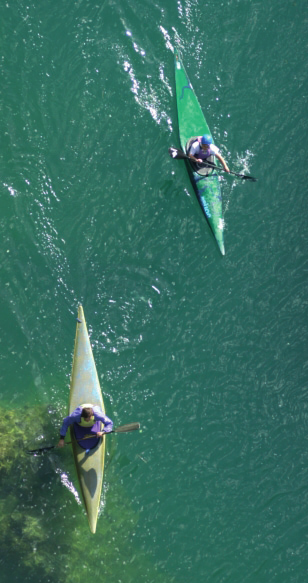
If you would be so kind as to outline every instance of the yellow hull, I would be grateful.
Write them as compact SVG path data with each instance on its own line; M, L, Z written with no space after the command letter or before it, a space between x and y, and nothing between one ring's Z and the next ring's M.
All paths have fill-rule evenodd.
M69 413L73 412L76 407L84 403L91 403L99 406L104 412L104 404L93 355L82 306L78 307L78 319L76 332L74 354L70 386L69 409ZM105 448L105 437L100 439L97 446L87 454L85 449L79 446L75 439L73 426L71 426L71 438L73 442L73 454L81 492L88 519L91 532L95 534L100 502L104 470Z

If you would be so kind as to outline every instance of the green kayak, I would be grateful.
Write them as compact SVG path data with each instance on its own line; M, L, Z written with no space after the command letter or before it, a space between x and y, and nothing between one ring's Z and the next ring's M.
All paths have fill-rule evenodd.
M194 140L199 136L206 134L212 135L210 131L198 101L180 58L179 53L175 49L175 71L176 91L178 118L179 133L181 148L186 153ZM223 231L224 223L222 215L222 205L221 192L219 178L215 169L207 168L198 168L197 165L188 161L187 163L190 177L199 202L213 233L222 255L225 255ZM208 161L215 163L214 157L210 157Z
M80 437L80 428L79 424L73 424L70 428L73 445L73 454L81 492L91 532L95 534L100 502L104 469L105 447L105 437L99 438L95 436L88 440L77 442L76 438ZM69 414L73 412L78 405L98 405L104 412L104 404L88 333L82 306L79 306L72 370L69 401ZM101 430L101 422L97 421L99 425L95 430Z

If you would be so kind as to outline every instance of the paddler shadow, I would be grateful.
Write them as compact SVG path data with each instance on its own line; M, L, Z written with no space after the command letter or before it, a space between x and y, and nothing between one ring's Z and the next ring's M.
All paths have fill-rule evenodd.
M84 467L87 461L92 454L93 456L94 450L92 453L90 449L89 453L84 452L84 456L82 458L79 462L81 472L81 476L85 487L89 493L92 499L94 497L97 489L98 483L97 472L93 467L88 470Z
M81 459L79 459L79 462L80 466L83 466L89 458L91 458L93 454L97 451L97 448L95 446L93 449L89 450L84 450L84 453Z

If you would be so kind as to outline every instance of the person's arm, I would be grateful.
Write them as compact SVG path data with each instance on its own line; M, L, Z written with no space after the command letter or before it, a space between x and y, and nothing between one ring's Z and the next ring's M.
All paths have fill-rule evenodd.
M197 143L195 141L190 148L189 152L188 153L189 158L196 163L202 163L203 161L203 160L196 157L196 152L199 151L199 145L193 145Z
M71 414L64 418L61 429L60 430L60 439L58 443L58 447L63 447L64 445L64 441L67 430L69 426L75 422L79 422L80 420L82 408L79 405Z
M221 163L225 171L229 173L230 171L230 170L227 165L223 157L218 153L219 152L215 153L215 155Z
M191 154L188 154L189 158L191 159L196 163L200 163L204 162L204 160L196 158L196 157Z
M102 411L101 411L99 407L94 407L93 410L95 419L100 420L104 425L103 431L102 432L98 432L97 435L99 434L103 435L104 433L108 433L112 431L113 425L113 421Z

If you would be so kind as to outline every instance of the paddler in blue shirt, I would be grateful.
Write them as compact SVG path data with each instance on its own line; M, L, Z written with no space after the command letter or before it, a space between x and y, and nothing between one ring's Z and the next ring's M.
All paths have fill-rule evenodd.
M96 432L96 437L102 437L106 433L111 432L113 427L113 421L106 416L98 406L94 406L86 404L78 406L71 414L64 418L62 426L60 432L60 439L58 443L58 447L63 447L66 433L69 426L75 423L84 427L92 427L97 421L101 421L104 425L103 431Z
M188 154L191 159L195 162L199 164L205 162L207 158L213 155L220 161L225 171L229 173L230 171L224 159L219 152L219 149L213 143L212 136L207 134L198 137L190 146Z

